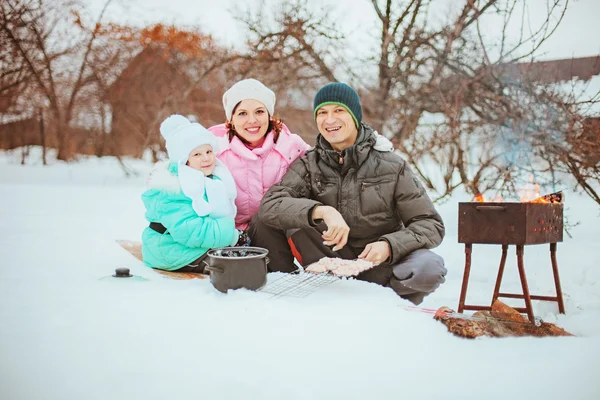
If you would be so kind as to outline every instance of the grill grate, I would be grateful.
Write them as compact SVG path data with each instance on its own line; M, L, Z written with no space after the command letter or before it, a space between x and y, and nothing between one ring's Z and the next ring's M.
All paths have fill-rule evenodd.
M304 272L296 274L285 274L269 282L258 291L260 291L271 295L271 298L284 297L290 297L303 298L323 287L327 286L341 279L331 274L316 274Z

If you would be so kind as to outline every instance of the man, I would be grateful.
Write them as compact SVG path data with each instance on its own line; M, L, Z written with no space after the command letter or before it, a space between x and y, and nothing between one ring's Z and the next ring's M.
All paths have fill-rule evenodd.
M428 249L440 245L444 235L444 224L423 187L415 177L404 160L392 151L391 146L384 151L377 150L377 134L367 125L362 122L362 108L358 94L348 85L339 82L328 84L319 90L314 99L314 113L319 133L315 147L293 163L280 182L271 187L264 196L258 214L250 228L253 244L269 249L270 271L293 272L296 268L293 262L293 255L287 240L290 235L301 264L305 266L325 257L370 260L376 266L359 274L356 278L392 288L398 294L418 305L444 281L446 272L442 258Z

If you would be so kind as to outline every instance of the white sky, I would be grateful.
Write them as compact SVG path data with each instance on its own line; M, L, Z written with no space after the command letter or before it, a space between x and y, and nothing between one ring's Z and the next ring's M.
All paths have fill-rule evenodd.
M138 25L144 25L160 22L181 25L192 25L201 27L204 31L211 34L223 44L231 46L242 46L245 40L242 25L232 17L232 11L252 9L259 7L267 8L267 4L277 4L276 0L255 1L251 0L113 0L107 13L109 20ZM600 25L597 20L600 15L600 0L570 0L568 10L562 24L548 42L538 51L538 58L551 59L590 56L600 54ZM356 28L359 24L368 28L375 23L376 15L369 0L349 0L345 1L323 0L305 0L316 8L321 8L325 3L336 8L332 12L359 52L370 44L376 43L370 36L377 36L377 31L373 29L361 29L359 34ZM439 0L431 11L433 19L443 20L449 12L457 12L464 1L452 0ZM527 0L530 22L534 27L545 14L546 0ZM500 25L500 21L489 18L484 25L484 35L491 39L498 38ZM82 0L84 4L88 4L93 15L98 15L106 0ZM518 32L509 32L515 39Z

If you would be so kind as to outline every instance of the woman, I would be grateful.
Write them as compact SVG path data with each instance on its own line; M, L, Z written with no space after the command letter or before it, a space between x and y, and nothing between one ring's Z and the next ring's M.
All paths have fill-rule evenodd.
M219 148L218 158L230 169L235 181L238 195L236 199L237 213L235 219L236 229L246 231L252 218L257 212L263 196L268 189L282 178L292 162L304 154L310 147L297 135L292 133L273 113L276 99L274 92L255 79L245 79L234 84L223 96L223 104L227 119L226 123L208 128L212 133L222 138Z

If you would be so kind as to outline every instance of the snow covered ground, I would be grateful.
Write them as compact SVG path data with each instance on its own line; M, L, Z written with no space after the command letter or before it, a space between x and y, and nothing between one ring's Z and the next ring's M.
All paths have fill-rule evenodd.
M581 222L557 249L567 315L559 315L555 303L534 302L536 315L577 335L573 338L520 338L463 340L452 336L428 314L405 310L410 305L388 289L352 280L337 282L305 298L270 298L265 294L241 290L221 295L205 280L179 281L167 279L147 268L115 244L116 239L139 240L145 222L140 197L150 163L128 159L126 163L141 175L127 179L114 159L89 159L73 164L54 162L44 167L34 160L22 167L19 153L0 153L0 219L2 226L0 253L0 399L306 399L596 399L600 398L600 222L598 206L583 196L567 192L566 213L571 222ZM459 195L439 207L447 227L447 238L437 250L445 259L449 272L447 282L421 305L425 307L457 306L464 263L464 246L457 243L457 202L468 199ZM500 256L500 246L474 245L472 277L467 303L489 303ZM525 262L531 293L553 295L553 288L548 245L525 248ZM514 252L511 246L503 291L520 292ZM148 281L101 280L123 265Z

